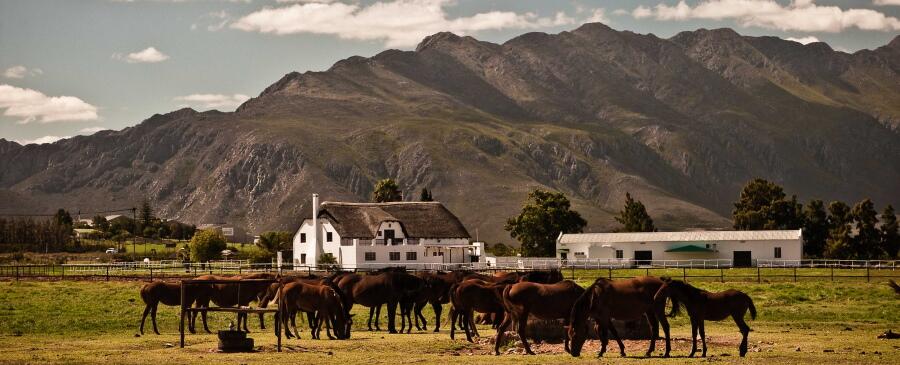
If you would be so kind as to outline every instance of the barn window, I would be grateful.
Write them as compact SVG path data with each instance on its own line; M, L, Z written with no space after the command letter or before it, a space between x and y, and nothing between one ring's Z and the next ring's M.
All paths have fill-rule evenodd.
M782 252L781 247L775 247L774 250L774 257L777 258L781 258L782 256Z
M617 250L615 251L616 259L622 259L624 257L624 253L623 250Z
M300 242L302 243L306 243L306 235L305 233L301 233L300 236Z
M374 252L365 252L365 261L375 261L376 259L376 253Z
M400 252L389 252L389 260L392 261L399 261L400 259Z
M417 260L417 252L406 252L406 260L410 261L414 261Z
M326 232L326 241L328 242L332 242L332 232Z

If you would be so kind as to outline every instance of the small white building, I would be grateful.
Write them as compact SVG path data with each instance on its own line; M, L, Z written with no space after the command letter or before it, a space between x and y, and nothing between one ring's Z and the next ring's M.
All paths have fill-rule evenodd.
M719 260L735 266L751 266L756 264L756 260L801 260L803 255L801 230L767 230L765 231L702 231L668 232L598 233L561 234L557 241L557 258L568 260L590 259L601 260L612 263L618 262L635 265L646 265L652 261Z
M319 204L317 194L313 194L312 215L303 220L293 239L293 262L297 265L316 266L323 254L331 255L341 267L349 269L360 268L377 268L391 266L405 266L411 268L435 268L444 266L463 265L483 260L483 242L470 242L469 234L458 218L439 202L406 202L370 203L324 202Z

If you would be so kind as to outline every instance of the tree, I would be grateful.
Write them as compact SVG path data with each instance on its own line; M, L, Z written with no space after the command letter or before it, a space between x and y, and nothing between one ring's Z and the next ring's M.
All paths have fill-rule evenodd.
M431 193L428 189L423 187L420 194L420 201L427 202L433 201L433 198Z
M563 193L535 189L529 195L519 215L508 219L504 229L510 232L511 237L518 240L521 244L521 253L525 256L538 256L549 257L554 255L555 241L561 233L580 233L587 223L578 212L570 209L570 202Z
M217 231L213 230L203 230L196 232L190 242L191 260L195 262L205 262L217 258L221 255L221 252L227 248L227 244L223 235Z
M741 191L739 201L734 203L733 218L733 225L736 230L784 229L799 229L802 224L802 207L797 201L795 196L788 201L782 187L763 179L756 178L747 184Z
M615 218L615 220L624 226L620 231L627 232L652 232L656 231L653 221L647 212L645 207L641 201L633 199L630 193L626 193L626 201L623 209Z
M374 189L372 200L377 203L389 202L402 201L402 194L396 182L392 179L383 179L377 182Z
M59 209L54 216L54 223L59 226L73 226L73 220L69 212L64 209Z
M293 239L291 232L283 231L269 231L261 234L257 243L257 246L273 255L279 251L283 251L291 249L292 237Z
M326 253L322 253L318 259L318 265L336 265L337 263L337 259L330 253L324 252Z
M96 215L98 216L93 217L92 222L93 227L98 230L104 232L109 232L110 230L110 225L108 221L105 217L101 215Z
M822 200L811 200L804 209L804 225L803 230L804 252L807 257L823 257L825 246L829 231L828 217Z
M508 256L516 256L516 251L514 248L502 243L496 243L486 248L486 252L487 251L495 256L501 257Z
M149 201L146 199L144 199L140 211L139 219L142 229L145 229L152 226L153 218L153 211Z
M881 248L887 253L890 258L900 258L900 232L898 232L898 223L894 208L890 205L885 207L881 216L881 226L880 230L881 240Z
M852 229L850 225L852 218L850 211L850 207L845 203L838 201L832 201L828 207L829 237L826 242L825 255L827 258L840 259L850 259L855 258L852 243Z
M853 241L853 246L856 258L873 260L883 257L886 253L881 250L881 236L877 226L878 220L876 211L873 204L870 199L865 199L855 205L851 212L852 217L856 222L857 234Z

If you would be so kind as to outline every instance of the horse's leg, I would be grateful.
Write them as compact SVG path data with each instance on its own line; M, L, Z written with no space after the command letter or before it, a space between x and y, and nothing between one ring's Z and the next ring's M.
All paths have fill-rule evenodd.
M664 309L659 311L657 317L662 328L665 336L665 350L664 357L669 357L670 355L671 345L670 326L668 321L665 315Z
M651 331L651 338L650 345L646 353L645 357L651 357L653 352L655 351L655 345L658 338L659 326L658 320L655 315L648 313L644 314L650 323Z
M376 331L381 331L380 326L380 313L382 306L383 305L378 305L375 310L375 315L374 320Z
M690 353L688 357L693 357L695 354L697 350L697 343L698 327L695 319L691 318L692 343L692 348Z
M467 325L471 327L471 330L473 334L473 336L477 337L481 337L479 332L478 331L477 326L474 320L474 309L469 312L468 317L468 321Z
M436 302L431 304L435 315L435 323L433 332L439 332L441 322L442 306L440 303Z
M528 316L527 310L524 314L519 317L518 326L517 331L525 349L527 354L531 355L535 355L527 341L525 334L526 333Z
M367 322L368 330L370 331L374 330L372 328L372 320L375 314L375 307L370 307L370 312L369 317Z
M735 314L732 315L735 321L739 328L742 335L742 341L740 347L740 356L745 356L747 351L748 341L748 335L750 331L750 327L746 323L743 318L743 312L739 316Z
M511 313L507 313L503 321L497 329L497 334L495 340L495 355L500 356L499 348L502 341L501 340L503 335L506 330L511 324L513 320Z
M158 330L157 325L156 316L158 307L158 303L151 308L151 314L150 312L151 317L151 321L153 326L154 334L155 332L158 336L160 334Z
M600 339L601 344L599 352L597 357L600 358L605 354L608 345L609 333L608 329L609 325L600 325L601 322L598 319L598 332Z
M705 335L705 322L703 319L699 319L699 331L702 343L702 357L706 357L707 349L707 347Z
M209 329L208 327L207 316L207 311L205 310L201 312L201 318L203 323L204 329L206 332L211 334L212 333Z
M265 326L264 317L263 313L259 313L258 315L260 323L260 328L261 330L265 330L266 329Z
M250 332L248 328L248 321L249 315L246 313L238 313L239 317L239 324L242 320L244 331L248 333Z
M624 344L615 327L610 319L607 319L606 321L608 325L610 332L613 336L615 340L616 340L620 350L620 356L625 357L626 357L625 349Z
M465 318L464 326L466 337L468 342L475 342L471 339L475 333L475 327L472 323L471 319L474 314L474 310L469 310L464 314Z
M571 354L571 350L569 344L569 338L566 334L566 336L564 336L564 349L567 353ZM563 328L568 328L569 324L569 320L565 317L563 320Z
M453 340L455 336L456 326L456 319L457 321L456 311L455 307L451 306L449 312L449 316L451 321L450 338Z
M144 333L144 326L145 320L147 316L151 310L151 304L146 304L145 308L143 312L139 330L141 335L145 334Z
M387 306L388 312L388 329L389 333L397 333L395 322L395 318L398 302L388 302Z

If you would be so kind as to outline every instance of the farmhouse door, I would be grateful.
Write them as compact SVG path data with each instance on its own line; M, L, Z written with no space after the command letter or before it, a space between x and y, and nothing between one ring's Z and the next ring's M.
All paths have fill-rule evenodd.
M732 266L735 267L750 267L752 264L752 258L751 251L734 251L734 254Z
M385 229L384 231L384 235L385 243L388 244L396 244L395 239L395 231L392 229Z
M634 251L634 256L635 264L639 266L646 265L651 265L653 260L652 255L652 251L646 250L648 251Z

